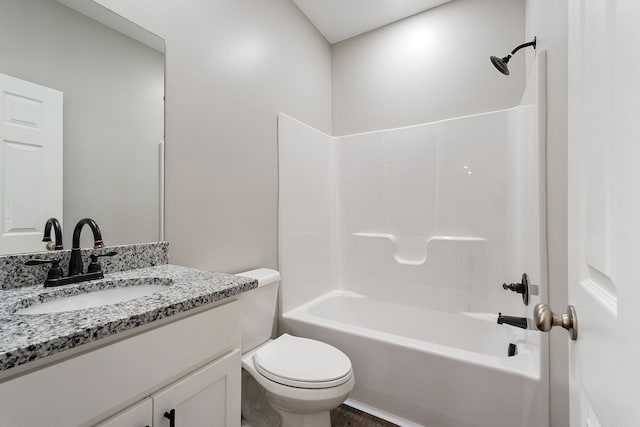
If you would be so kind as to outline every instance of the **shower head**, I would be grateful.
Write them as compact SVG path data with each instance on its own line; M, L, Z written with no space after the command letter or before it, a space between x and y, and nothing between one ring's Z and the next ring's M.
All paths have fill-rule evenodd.
M537 38L534 37L533 41L519 45L508 54L505 57L501 58L495 56L491 56L490 59L495 68L503 74L506 75L510 75L509 70L507 65L512 56L519 50L526 47L531 46L536 49Z
M507 65L511 57L511 55L509 54L503 58L499 58L495 56L491 56L490 58L492 63L498 71L505 75L510 75L509 70Z

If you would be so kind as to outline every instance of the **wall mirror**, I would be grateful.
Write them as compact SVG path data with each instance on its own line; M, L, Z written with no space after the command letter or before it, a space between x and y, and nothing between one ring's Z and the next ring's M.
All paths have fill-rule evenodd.
M91 0L2 0L0 6L0 254L21 253L45 250L45 244L41 242L45 223L48 218L56 217L63 223L64 249L71 249L73 228L80 218L91 217L100 225L106 246L112 245L159 241L163 239L164 87L164 40ZM83 247L93 246L87 229L82 242Z

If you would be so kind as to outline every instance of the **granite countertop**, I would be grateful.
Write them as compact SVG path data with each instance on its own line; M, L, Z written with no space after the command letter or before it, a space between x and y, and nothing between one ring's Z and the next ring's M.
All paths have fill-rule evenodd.
M166 264L106 274L104 279L46 289L40 285L0 290L0 372L23 364L58 353L192 309L239 294L257 287L257 280L221 273L208 272L189 268ZM65 296L115 287L124 283L121 279L129 279L129 285L139 279L160 284L169 284L165 290L146 296L120 303L79 310L44 314L15 314L16 310L33 304L23 300L43 302Z

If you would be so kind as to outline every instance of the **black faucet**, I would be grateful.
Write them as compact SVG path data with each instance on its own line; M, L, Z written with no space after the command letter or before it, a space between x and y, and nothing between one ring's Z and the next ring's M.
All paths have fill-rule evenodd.
M61 224L57 219L52 217L48 219L45 225L44 231L43 242L48 242L47 249L54 250L63 250L62 231ZM54 231L55 237L55 241L54 246L51 246L52 239L51 238L51 232L52 226Z
M523 317L503 316L500 312L497 319L497 324L505 324L524 329L527 329L528 325L527 318Z
M103 278L104 274L98 260L101 257L118 255L113 251L101 254L94 253L90 256L91 260L87 273L84 272L83 264L80 247L80 236L84 225L88 225L92 230L94 238L94 248L99 249L104 248L100 228L94 220L89 218L84 218L78 222L74 229L73 238L73 247L71 253L71 258L69 264L69 274L64 278L59 259L32 259L25 262L25 265L34 266L45 264L51 264L51 267L44 282L44 287L53 287Z
M69 276L75 276L83 273L83 262L81 257L80 244L80 236L84 225L88 225L92 231L94 239L94 248L99 249L104 247L100 229L97 223L92 218L84 218L77 223L74 229L70 263L69 264Z

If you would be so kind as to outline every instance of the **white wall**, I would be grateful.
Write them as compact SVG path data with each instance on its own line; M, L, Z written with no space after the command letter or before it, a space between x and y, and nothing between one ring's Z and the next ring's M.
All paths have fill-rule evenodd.
M328 43L290 0L192 0L188 2L165 0L98 0L104 5L154 32L166 40L166 119L167 135L166 158L166 239L171 242L170 259L172 263L220 271L235 272L260 266L277 267L277 112L287 112L326 132L331 130L331 57Z
M567 52L568 5L566 1L548 0L526 0L526 27L527 39L536 35L539 48L547 50L547 206L549 294L549 302L554 310L562 311L568 304L567 239ZM550 405L551 425L555 427L564 427L569 425L568 362L568 342L566 334L550 334ZM528 55L528 62L532 60L532 56Z
M106 244L122 244L155 241L159 240L159 162L158 145L163 141L164 123L163 84L164 80L164 58L162 54L52 0L5 0L0 6L0 72L62 91L64 98L64 198L63 226L65 247L70 249L73 228L78 220L84 217L93 217L101 227ZM86 231L83 237L84 247L91 247L93 242Z
M511 74L508 78L496 71L489 61L489 55L503 55L524 41L524 0L457 0L412 17L337 44L332 47L333 65L333 134L340 135L405 126L500 109L517 105L524 89L524 55L517 55L510 63Z

